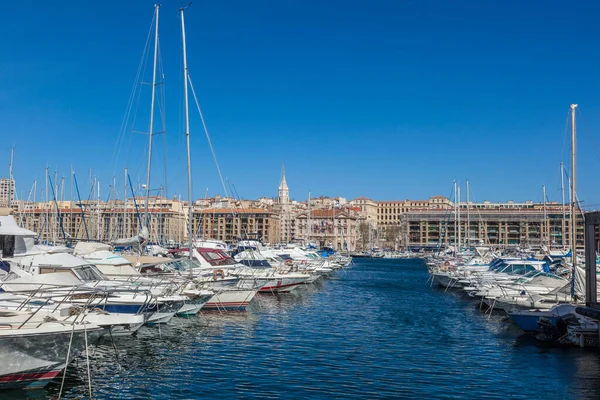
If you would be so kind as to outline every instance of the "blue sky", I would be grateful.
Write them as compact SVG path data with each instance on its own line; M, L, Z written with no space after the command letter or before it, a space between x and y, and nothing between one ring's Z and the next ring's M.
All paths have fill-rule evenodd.
M275 196L284 162L292 198L305 199L307 194L382 199L427 198L437 194L450 195L453 180L470 180L476 201L542 200L542 184L546 184L550 200L559 200L559 161L569 164L569 143L565 125L570 102L580 104L578 177L580 198L587 206L600 205L600 193L594 174L600 165L600 64L598 48L600 3L589 1L563 2L547 0L510 1L254 1L194 2L186 14L189 68L222 170L242 198ZM81 185L87 187L90 168L100 179L103 199L114 173L122 195L123 168L129 166L133 182L145 182L145 157L147 137L127 131L122 145L118 145L120 128L153 15L153 1L68 2L29 1L5 3L0 18L0 34L4 38L0 61L0 109L2 113L2 175L7 175L10 146L17 147L14 166L19 194L26 196L36 178L42 181L45 167L67 178L72 164ZM152 188L167 183L169 194L180 193L186 198L185 142L182 128L182 85L179 1L164 0L161 7L160 26L167 134L155 137ZM190 103L194 197L223 192L196 110ZM147 85L141 93L135 130L146 131L150 98ZM143 79L150 81L150 64ZM167 179L162 173L167 159Z

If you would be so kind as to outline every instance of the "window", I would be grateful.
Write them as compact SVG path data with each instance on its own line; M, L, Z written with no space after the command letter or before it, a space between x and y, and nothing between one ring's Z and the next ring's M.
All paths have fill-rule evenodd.
M72 269L75 274L83 281L89 281L108 280L95 266L89 265L85 265L83 266L79 266Z

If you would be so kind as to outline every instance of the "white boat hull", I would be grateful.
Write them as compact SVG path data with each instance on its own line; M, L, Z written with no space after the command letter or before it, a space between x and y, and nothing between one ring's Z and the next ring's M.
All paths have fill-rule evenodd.
M102 332L101 328L90 324L85 328L81 325L76 325L74 330L70 325L57 325L53 327L44 327L40 329L12 329L0 332L0 388L5 389L42 387L59 374L72 359L85 350L85 336L87 333L87 342L91 343L98 339ZM69 353L69 342L72 348ZM67 361L67 352L70 356Z
M256 296L257 290L227 290L215 294L204 306L201 310L205 311L244 311L252 299Z

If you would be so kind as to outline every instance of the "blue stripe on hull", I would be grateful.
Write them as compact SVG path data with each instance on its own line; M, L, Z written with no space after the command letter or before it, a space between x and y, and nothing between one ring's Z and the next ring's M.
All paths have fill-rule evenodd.
M107 303L109 304L104 304L97 306L92 307L101 309L110 313L131 314L139 314L142 310L144 306L139 304L113 304Z

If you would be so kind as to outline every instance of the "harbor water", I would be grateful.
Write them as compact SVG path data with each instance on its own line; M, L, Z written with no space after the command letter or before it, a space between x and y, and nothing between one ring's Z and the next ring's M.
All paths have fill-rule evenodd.
M498 399L597 399L600 392L600 352L579 349L542 346L532 338L523 336L505 317L493 315L490 319L478 310L477 303L428 285L426 267L421 260L362 259L325 281L300 288L289 294L257 296L247 313L204 314L188 319L174 319L168 326L144 328L133 338L104 339L91 350L89 365L94 399L288 398L422 398L451 399L457 398ZM89 398L86 359L80 356L68 369L64 379L63 398ZM56 397L61 389L62 374L41 390L0 392L1 399L44 398Z

